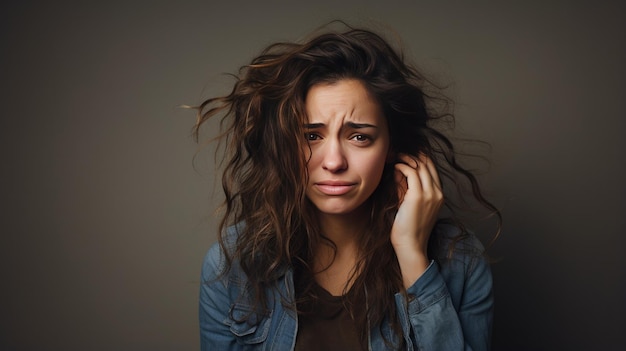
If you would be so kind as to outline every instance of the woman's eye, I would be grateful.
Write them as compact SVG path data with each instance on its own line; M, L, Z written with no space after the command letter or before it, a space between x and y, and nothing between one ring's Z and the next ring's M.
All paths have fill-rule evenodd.
M357 141L358 142L367 142L371 140L371 138L369 136L361 134L358 134L353 136L353 140Z
M319 135L318 135L314 133L305 133L305 136L308 141L312 141L317 140L319 139Z

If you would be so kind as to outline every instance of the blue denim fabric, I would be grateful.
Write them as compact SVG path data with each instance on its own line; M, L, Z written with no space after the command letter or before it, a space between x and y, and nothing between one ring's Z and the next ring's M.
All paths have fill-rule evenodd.
M491 273L487 262L481 254L484 249L476 237L471 236L456 244L456 251L451 259L446 258L448 241L459 232L454 226L441 225L436 228L436 234L442 241L441 252L437 253L438 263L433 261L420 278L407 290L409 302L399 293L395 295L396 305L408 350L490 350L493 302ZM282 303L282 298L292 303L294 296L293 272L288 270L276 283L276 289L268 290L268 310L258 314L247 301L245 286L248 278L235 261L229 272L220 276L224 266L224 256L219 245L215 244L209 250L205 257L202 269L202 279L199 308L201 347L202 351L229 350L294 350L297 331L297 314ZM382 333L388 338L394 336L389 325L373 326L369 335L369 350L387 350ZM227 242L234 242L237 230L233 227L228 230Z

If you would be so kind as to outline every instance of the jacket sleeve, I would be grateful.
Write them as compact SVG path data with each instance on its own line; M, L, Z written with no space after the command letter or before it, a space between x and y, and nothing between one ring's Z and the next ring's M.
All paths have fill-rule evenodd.
M411 350L454 350L481 351L490 349L493 303L491 272L485 259L481 255L469 258L455 259L442 263L443 271L434 260L420 278L407 290L408 302L402 294L396 294L396 302L405 340Z
M223 255L218 245L214 245L207 253L204 260L202 268L201 279L199 303L199 320L201 343L201 350L205 351L214 350L235 350L237 346L235 338L229 327L225 322L229 316L229 311L231 304L227 287L228 278L220 277L220 274L223 269L224 263Z

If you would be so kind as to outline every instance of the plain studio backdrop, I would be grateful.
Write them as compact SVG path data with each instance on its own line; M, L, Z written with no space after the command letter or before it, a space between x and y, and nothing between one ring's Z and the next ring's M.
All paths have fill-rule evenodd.
M204 253L215 240L217 217L213 212L222 197L213 175L211 147L199 150L190 135L195 113L177 107L182 104L196 104L209 96L228 92L233 81L222 73L234 73L270 42L297 39L334 18L396 31L408 56L430 76L449 85L447 92L455 101L459 135L489 142L492 148L479 149L492 160L490 168L482 164L480 179L488 196L504 211L504 231L490 253L501 260L493 265L496 299L494 345L497 350L626 350L625 200L626 62L626 5L617 1L520 1L516 2L354 1L98 1L4 1L0 7L0 163L1 167L0 285L0 350L195 350L199 345L197 310L200 266Z

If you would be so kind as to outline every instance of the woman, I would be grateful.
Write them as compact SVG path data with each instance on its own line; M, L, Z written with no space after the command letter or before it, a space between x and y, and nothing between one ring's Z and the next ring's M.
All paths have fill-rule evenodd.
M453 198L463 200L463 184L468 184L474 199L499 217L497 210L483 198L474 176L455 162L453 144L432 126L436 120L449 114L436 114L432 107L447 101L426 91L433 87L380 36L366 29L350 29L318 35L303 43L282 43L271 45L241 70L231 94L205 101L199 108L196 136L201 125L212 116L222 115L223 137L227 150L223 179L225 215L220 225L219 242L208 251L203 265L200 298L201 345L203 350L384 350L388 349L427 350L484 350L489 349L493 303L490 272L479 241L461 225ZM445 192L447 219L440 218Z

